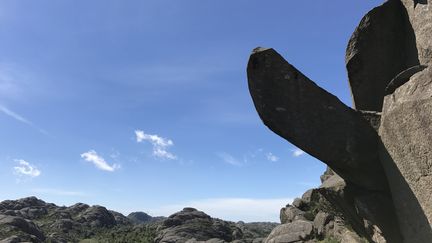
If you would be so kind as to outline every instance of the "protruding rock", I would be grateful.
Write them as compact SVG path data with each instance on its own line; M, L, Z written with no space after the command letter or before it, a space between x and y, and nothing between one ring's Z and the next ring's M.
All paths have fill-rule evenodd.
M335 190L343 189L346 185L346 183L339 175L335 174L324 181L320 187L321 188L331 188Z
M280 219L282 224L289 223L298 220L303 219L301 220L306 220L305 216L305 212L295 207L291 206L287 206L287 207L282 208L280 212Z
M346 180L362 187L374 190L386 190L386 181L384 173L378 159L377 148L378 136L369 123L356 112L345 105L337 98L319 87L286 61L274 49L260 49L254 51L250 58L247 69L249 84L249 89L253 99L255 107L264 123L277 134L291 142L298 147L329 165L332 169Z
M408 68L419 64L414 32L409 21L406 9L399 1L387 1L381 6L375 8L366 14L353 34L348 45L346 55L346 63L351 90L355 108L359 110L381 111L385 90L390 81L398 74Z
M323 174L323 175L320 176L321 183L322 183L333 175L334 175L334 171L329 167L327 166L326 170Z
M396 89L404 84L409 81L409 80L414 74L423 70L428 66L422 65L416 65L405 70L398 74L387 86L385 90L385 95L388 95L393 93Z

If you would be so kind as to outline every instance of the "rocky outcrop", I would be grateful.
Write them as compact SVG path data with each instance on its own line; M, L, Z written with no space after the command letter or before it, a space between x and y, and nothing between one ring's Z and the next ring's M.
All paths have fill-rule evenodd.
M213 219L205 213L192 208L186 208L181 211L170 216L163 222L158 234L156 238L156 242L185 242L188 240L193 239L197 241L205 241L216 238L225 241L231 241L242 238L241 231L236 227L220 220Z
M361 243L369 241L372 242L386 242L383 235L398 235L398 232L388 232L395 227L389 229L385 227L384 232L371 222L380 222L380 225L385 225L378 219L370 218L376 215L385 215L382 213L376 214L362 211L362 210L376 208L389 211L384 207L389 201L370 200L369 193L360 197L360 193L358 188L348 185L343 179L329 169L328 169L321 178L326 178L319 188L309 190L303 194L302 198L296 198L292 203L281 209L281 221L282 225L274 229L265 242L317 242L321 240L330 239L339 242L356 242ZM396 220L394 216L386 215L387 220ZM392 242L401 242L397 239L391 238ZM370 205L363 205L371 202L376 204ZM392 226L398 226L395 222Z
M191 208L187 208L168 217L153 217L142 212L135 212L126 217L120 213L109 210L101 206L90 206L81 202L68 207L60 207L43 201L34 197L24 198L24 199L4 201L0 203L0 243L31 242L51 242L55 243L72 242L80 242L80 240L88 240L92 242L185 242L191 243L200 241L213 242L261 243L278 224L261 222L251 223L240 222L236 223L213 218L203 212Z
M137 224L145 223L150 222L152 221L152 217L149 215L143 212L132 212L134 213L130 213L127 217L132 221Z
M297 220L292 222L280 225L281 226L276 227L268 237L266 241L267 243L288 242L301 242L306 241L312 238L314 232L313 223L309 221L303 220Z
M153 217L143 212L132 212L126 217L134 224L145 224L157 222L160 222L166 219L166 217Z
M406 69L419 64L415 40L414 32L410 24L407 11L401 2L392 0L386 2L381 6L375 8L365 15L349 41L346 53L346 63L351 90L355 109L360 110L377 111L381 111L385 90L390 81L399 73Z
M257 111L266 126L277 134L328 165L340 178L329 174L322 177L323 184L318 191L359 235L371 242L402 242L406 243L429 242L432 238L432 204L430 198L432 190L432 133L430 129L432 122L432 72L430 66L432 62L432 7L430 1L408 0L389 0L365 15L349 41L346 54L347 71L354 103L354 109L345 106L335 97L319 87L284 59L274 49L258 48L252 52L247 68L249 89ZM281 221L287 225L308 218L299 200L292 205L281 210ZM319 232L324 232L320 222L327 221L321 213L316 226Z
M232 242L243 243L253 242L257 243L263 240L277 224L271 223L245 223L241 222L237 223L229 222L213 218L206 214L193 208L184 208L183 210L168 217L157 230L158 232L154 242L164 242L181 243L186 242L190 243L195 242Z
M110 211L103 207L99 206L90 206L81 203L68 207L60 207L50 203L47 203L35 197L29 197L17 200L7 200L0 203L0 239L4 239L8 238L8 242L20 242L24 241L39 242L49 241L54 242L66 242L80 238L85 238L100 230L112 228L116 226L132 225L131 221L119 213Z
M1 232L7 233L7 231L21 231L21 233L17 237L21 239L22 240L27 239L25 238L30 239L35 242L42 242L45 240L45 236L43 232L39 229L39 227L29 220L27 220L21 217L6 215L0 214L0 232Z

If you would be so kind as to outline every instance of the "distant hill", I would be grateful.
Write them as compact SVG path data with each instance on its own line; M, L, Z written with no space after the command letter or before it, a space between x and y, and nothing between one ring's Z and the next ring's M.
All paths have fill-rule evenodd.
M162 216L157 217L153 217L144 212L132 212L126 217L131 220L132 223L137 224L143 224L155 222L160 221L162 221L167 218L165 217L160 217Z
M85 242L89 243L96 242L186 242L203 241L220 242L236 240L238 242L261 242L278 223L235 223L213 218L203 212L191 208L187 208L168 217L153 217L143 212L133 212L126 217L120 213L109 210L101 206L90 206L79 202L69 207L59 206L51 203L47 203L35 197L28 197L17 200L7 200L0 203L0 243L29 242Z

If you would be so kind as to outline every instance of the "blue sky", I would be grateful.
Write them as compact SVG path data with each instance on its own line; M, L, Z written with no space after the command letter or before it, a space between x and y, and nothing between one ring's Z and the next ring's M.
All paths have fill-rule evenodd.
M166 216L186 206L194 206L216 217L237 221L278 221L279 208L308 189L319 185L319 176L325 169L324 165L274 134L263 125L254 109L247 87L246 66L250 51L257 46L273 47L302 72L347 104L351 104L344 63L344 53L348 39L363 15L381 1L282 1L228 0L210 1L195 0L175 1L160 0L146 1L131 0L121 1L94 0L30 1L5 0L0 3L0 200L19 198L32 195L60 205L68 205L78 202L102 205L126 214L137 210Z

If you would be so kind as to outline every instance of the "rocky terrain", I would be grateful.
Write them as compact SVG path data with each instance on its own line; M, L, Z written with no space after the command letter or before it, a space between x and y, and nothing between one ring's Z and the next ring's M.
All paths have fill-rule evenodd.
M101 206L90 206L82 203L78 203L69 207L61 207L51 203L47 203L35 197L30 197L17 200L8 200L0 203L0 242L88 242L146 242L187 243L200 242L214 243L233 242L240 243L283 242L334 243L338 242L349 243L361 243L368 242L367 238L362 237L355 231L363 225L360 219L346 218L345 213L349 212L352 192L348 190L346 182L331 170L327 169L321 177L322 185L318 188L308 190L303 195L281 209L280 214L281 224L257 222L258 223L230 222L211 217L203 212L193 208L186 208L168 217L153 217L143 212L134 212L126 216ZM367 230L374 231L373 227Z
M186 208L179 212L174 214L167 218L163 217L152 217L142 212L131 213L127 217L117 212L111 211L101 206L90 206L82 203L78 203L69 207L61 207L51 203L47 203L35 197L30 197L17 200L7 200L0 203L0 243L31 242L89 242L194 242L198 241L219 242L261 242L278 223L257 223L229 222L213 218L203 212L190 208Z
M331 205L332 210L344 220L350 230L369 242L410 243L432 242L432 201L429 197L432 193L432 66L432 9L430 1L410 0L388 0L365 15L349 40L346 52L346 65L353 103L353 108L346 105L336 97L317 85L271 48L256 48L250 57L247 69L249 89L256 109L265 125L272 131L328 165L341 178L328 178L319 189L314 190ZM284 209L283 225L276 227L267 240L274 242L294 242L313 238L311 223L303 219L313 220L307 207L302 211L304 201L308 202L309 194L298 200ZM360 239L343 240L336 229L339 219L331 215L334 219L333 230L324 230L343 242L361 242ZM323 214L316 214L314 222L330 221L328 217ZM318 224L315 228L322 229Z
M390 0L366 13L348 43L346 54L346 64L353 102L353 108L346 105L336 97L320 87L284 59L281 55L271 48L255 48L249 60L247 69L249 89L256 109L264 124L277 134L329 166L321 178L322 184L319 188L311 189L280 210L280 224L270 223L235 223L213 218L201 211L191 208L186 208L166 218L154 218L144 213L136 212L127 217L100 206L91 206L79 203L69 207L60 207L32 197L0 202L0 242L148 242L187 243L200 242L274 243L283 242L362 243L366 242L389 243L423 243L432 242L432 144L432 42L432 9L430 1L410 0Z

